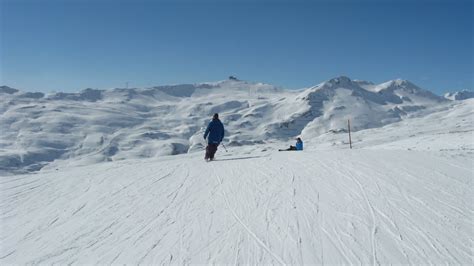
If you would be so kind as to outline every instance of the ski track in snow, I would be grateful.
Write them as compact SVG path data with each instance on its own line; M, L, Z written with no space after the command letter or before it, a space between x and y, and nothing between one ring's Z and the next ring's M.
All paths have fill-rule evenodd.
M472 229L473 225L472 184L473 168L461 166L456 159L435 156L426 152L386 150L340 150L268 153L250 159L248 155L220 153L222 160L206 163L196 154L164 159L122 161L34 174L0 177L1 205L0 264L21 263L35 264L46 263L92 263L189 264L193 263L264 264L377 264L396 263L411 264L428 263L436 264L447 263L466 264L472 262Z

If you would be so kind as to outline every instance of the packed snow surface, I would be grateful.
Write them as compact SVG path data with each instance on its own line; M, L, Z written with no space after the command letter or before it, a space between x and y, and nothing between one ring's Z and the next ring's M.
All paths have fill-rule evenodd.
M279 152L275 150L295 143L276 140L262 144L227 147L228 152L219 147L216 161L204 163L202 149L193 153L142 159L128 159L77 166L74 160L60 160L33 174L3 176L0 180L1 198L0 264L77 263L188 264L192 263L261 264L447 264L471 264L473 259L473 123L473 100L466 101L439 105L437 109L376 128L363 129L353 133L354 149L348 149L346 132L329 132L306 139L304 152Z

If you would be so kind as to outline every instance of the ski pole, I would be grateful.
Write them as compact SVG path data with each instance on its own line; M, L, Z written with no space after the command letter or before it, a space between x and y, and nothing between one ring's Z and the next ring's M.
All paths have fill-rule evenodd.
M226 152L228 152L224 144L222 143L221 143L224 148Z

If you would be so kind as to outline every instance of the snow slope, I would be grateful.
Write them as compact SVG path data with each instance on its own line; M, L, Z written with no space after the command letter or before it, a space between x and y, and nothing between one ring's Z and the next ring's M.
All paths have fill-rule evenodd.
M342 76L324 82L316 86L296 91L286 90L267 84L234 80L194 84L187 84L129 89L119 88L107 90L88 89L75 93L60 92L46 95L41 93L24 92L4 86L0 88L0 174L35 172L55 161L73 161L77 165L88 165L92 163L173 155L200 151L203 146L202 133L213 113L218 112L226 127L225 143L230 147L285 141L300 135L306 140L311 140L329 132L345 132L347 119L351 119L353 131L375 128L400 121L416 113L430 113L433 107L448 105L450 101L426 91L407 81L395 80L380 84L354 80Z
M202 152L137 160L133 159L99 163L86 166L74 166L72 160L56 161L35 174L2 176L0 180L1 198L0 264L45 263L80 263L187 264L191 263L262 264L448 264L471 264L473 259L473 141L473 100L440 107L428 115L410 117L384 127L355 132L355 148L350 151L345 143L346 134L329 132L307 142L303 152L274 152L288 143L277 141L251 146L231 146L228 153L219 148L216 162L204 163ZM326 147L323 140L334 140Z
M396 149L426 151L437 152L438 155L445 156L454 156L457 154L472 154L474 151L474 99L469 99L464 101L454 102L447 105L443 105L427 110L409 115L404 120L381 127L352 132L352 140L353 146L357 148L376 149ZM348 136L347 132L329 132L307 141L310 147L317 147L317 149L332 149L348 145Z

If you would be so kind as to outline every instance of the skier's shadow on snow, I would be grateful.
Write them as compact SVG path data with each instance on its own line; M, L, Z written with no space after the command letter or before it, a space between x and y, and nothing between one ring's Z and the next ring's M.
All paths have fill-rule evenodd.
M267 156L249 156L245 157L241 157L233 158L219 159L213 160L216 161L224 161L237 160L241 160L252 159L265 157Z

